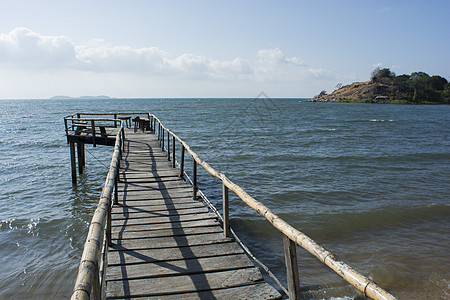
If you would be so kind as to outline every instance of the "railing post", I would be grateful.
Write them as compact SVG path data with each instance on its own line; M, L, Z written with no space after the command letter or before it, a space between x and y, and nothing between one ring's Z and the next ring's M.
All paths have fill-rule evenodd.
M198 189L197 182L197 163L194 158L193 161L193 199L196 200L197 200L197 193Z
M114 121L114 127L117 128L117 122L118 121ZM114 114L114 119L116 120L117 118L117 114Z
M162 124L158 123L158 136L157 134L158 138L160 144L161 146L161 125Z
M118 189L119 173L119 169L116 170L115 183L115 188L114 195L115 199L114 200L114 204L118 204ZM117 168L119 167L118 165Z
M125 150L125 131L123 127L122 128L121 142L120 146L122 147L121 155ZM122 159L122 154L121 157Z
M164 150L165 140L164 129L162 132L162 139L161 148L163 152Z
M93 140L93 146L96 147L96 143L95 138L96 140L95 124L94 120L92 120L91 123L92 130Z
M111 219L112 205L112 201L109 201L108 206L108 211L106 232L107 244L109 246L111 246L112 242L111 241L111 234L112 228L111 230L112 223ZM115 196L114 201L115 204L117 202L117 198Z
M291 300L300 300L300 286L299 281L298 266L296 250L296 245L293 241L283 234L283 238L284 250L286 266L287 280L288 284L289 298Z
M174 169L176 166L175 151L176 153L176 144L175 146L176 140L174 135L173 137L172 152L172 165Z
M64 118L65 129L67 141L68 144L69 142L69 136L68 123L66 118Z
M229 191L227 186L223 183L223 224L224 236L229 238L230 234L229 213Z
M94 278L93 279L93 296L94 300L101 300L101 295L99 277L99 271L98 262L95 266L94 275L93 273Z
M171 154L169 153L171 153L170 148L170 134L168 130L167 132L167 150L168 160L170 161Z
M181 154L180 169L180 173L179 177L182 179L184 179L184 163L185 153L185 149L184 145L182 145Z

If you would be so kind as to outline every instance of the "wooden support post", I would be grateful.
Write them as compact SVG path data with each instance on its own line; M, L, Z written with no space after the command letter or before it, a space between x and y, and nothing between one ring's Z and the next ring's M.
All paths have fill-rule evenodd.
M99 269L97 264L95 267L95 269L93 275L93 288L92 293L93 291L93 296L94 300L101 300L100 282L99 277Z
M86 162L84 161L86 160L85 157L85 146L83 142L81 149L82 151L82 156L83 160L82 158L83 170L84 170Z
M110 246L112 245L111 236L112 227L111 229L112 223L111 219L112 205L112 201L109 201L108 206L108 210L106 232L107 245ZM117 199L118 198L114 198L114 203L116 203Z
M75 143L76 142L71 141L70 142L70 153L71 163L72 179L72 183L76 185L77 183L76 163Z
M123 127L122 129L121 142L122 148L121 155L125 150L125 131ZM122 156L121 157L122 159Z
M161 125L159 122L158 126L159 124L158 129L158 139L160 143L161 146Z
M164 129L162 132L162 138L161 149L164 151L165 140L164 135Z
M114 127L117 128L117 122L118 121L114 121ZM114 114L114 119L116 120L117 118L117 114Z
M95 127L95 123L93 119L91 122L92 131L93 145L95 148L96 146L96 136Z
M223 228L225 238L230 236L229 211L229 192L228 187L223 184Z
M299 279L297 258L296 249L296 245L293 241L283 234L283 240L285 257L287 276L288 287L289 295L289 299L294 300L300 300L300 288Z
M193 199L196 200L197 200L197 193L198 189L197 182L197 163L194 158L193 161Z
M69 136L68 123L66 118L64 118L65 129L67 141L68 144L69 142Z
M119 170L118 168L116 174L115 178L115 182L114 195L114 204L118 204L118 188L119 174Z
M185 152L185 148L183 144L182 146L181 153L180 170L180 175L179 175L181 179L184 179L184 164Z
M85 166L84 159L84 143L78 142L77 143L77 148L78 162L78 166L79 174L83 174L84 164Z
M168 160L170 161L171 154L169 153L171 153L170 148L170 134L168 130L167 132L167 150Z
M173 136L172 151L172 165L174 169L176 166L176 158L175 160L176 147L175 143L176 141L175 136Z

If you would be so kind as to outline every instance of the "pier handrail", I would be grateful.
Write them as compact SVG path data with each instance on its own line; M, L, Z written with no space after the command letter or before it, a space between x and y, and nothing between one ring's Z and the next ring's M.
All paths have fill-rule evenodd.
M113 194L116 202L117 200L117 186L120 164L124 142L123 127L123 120L115 119L111 120L120 122L120 127L116 136L116 140L112 157L108 173L102 191L98 205L92 217L82 255L76 281L71 299L90 299L91 291L95 299L101 299L102 282L104 281L104 275L102 274L104 270L104 259L107 250L106 243L109 243L111 239L111 209Z
M170 130L164 126L160 120L153 114L149 114L150 119L155 120L150 122L159 138L162 140L162 148L164 148L164 132L176 139L182 145L180 168L181 172L179 176L183 176L184 170L184 151L187 151L193 159L193 182L194 198L196 198L197 187L196 170L196 164L202 166L207 172L222 181L223 186L224 212L224 232L229 231L228 210L228 190L232 191L243 201L249 206L265 218L279 231L283 234L288 279L289 299L299 299L300 289L299 285L297 261L295 245L300 246L319 259L323 264L327 266L362 293L367 297L378 300L386 300L397 299L392 295L383 289L371 280L359 273L348 265L340 260L332 253L324 248L309 237L289 224L274 213L267 207L252 197L242 188L238 185L234 183L224 174L216 170L198 156L183 140ZM170 158L170 140L167 136L167 149ZM175 155L175 148L173 142L173 155ZM156 122L158 122L158 130L156 130Z

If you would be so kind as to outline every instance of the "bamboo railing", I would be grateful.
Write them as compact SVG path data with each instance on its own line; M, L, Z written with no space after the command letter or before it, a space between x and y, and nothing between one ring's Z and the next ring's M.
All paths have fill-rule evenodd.
M300 291L296 249L296 245L300 246L316 257L324 264L335 272L367 297L374 299L396 299L395 297L380 287L371 280L356 271L348 265L338 259L335 255L324 248L303 233L293 227L274 213L264 205L252 197L242 188L228 179L226 175L216 170L203 160L179 137L167 128L163 126L161 121L155 115L150 114L150 122L156 134L160 140L163 151L165 147L165 139L167 142L167 147L168 157L170 160L170 140L169 136L172 136L172 150L173 164L175 167L175 140L177 140L181 145L180 177L184 177L184 165L185 157L184 152L187 151L191 156L193 160L193 172L192 176L193 194L193 198L196 199L198 190L197 181L197 164L204 168L209 174L221 180L223 187L223 223L224 235L228 236L230 231L229 224L229 209L228 192L232 191L243 201L249 206L265 218L279 231L283 234L283 239L285 254L287 272L288 290L290 299L300 299ZM164 137L167 132L167 140Z
M80 263L77 277L73 293L71 299L90 299L92 292L94 299L101 299L102 290L104 279L105 264L104 263L107 252L107 245L111 240L111 210L113 194L115 203L118 199L117 190L117 186L119 174L120 162L124 145L123 124L123 120L114 120L120 123L120 127L116 136L116 140L110 166L100 198L98 205L95 211L90 224Z

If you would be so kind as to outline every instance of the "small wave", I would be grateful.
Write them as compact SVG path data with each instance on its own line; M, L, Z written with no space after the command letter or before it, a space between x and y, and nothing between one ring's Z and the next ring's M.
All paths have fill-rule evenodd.
M21 220L17 220L13 218L8 219L0 221L0 230L6 230L4 231L13 230L26 230L28 234L34 235L38 236L39 234L38 230L38 226L40 222L40 218L35 219Z
M368 121L373 122L394 122L394 120L390 119L389 120L379 119L372 119Z

